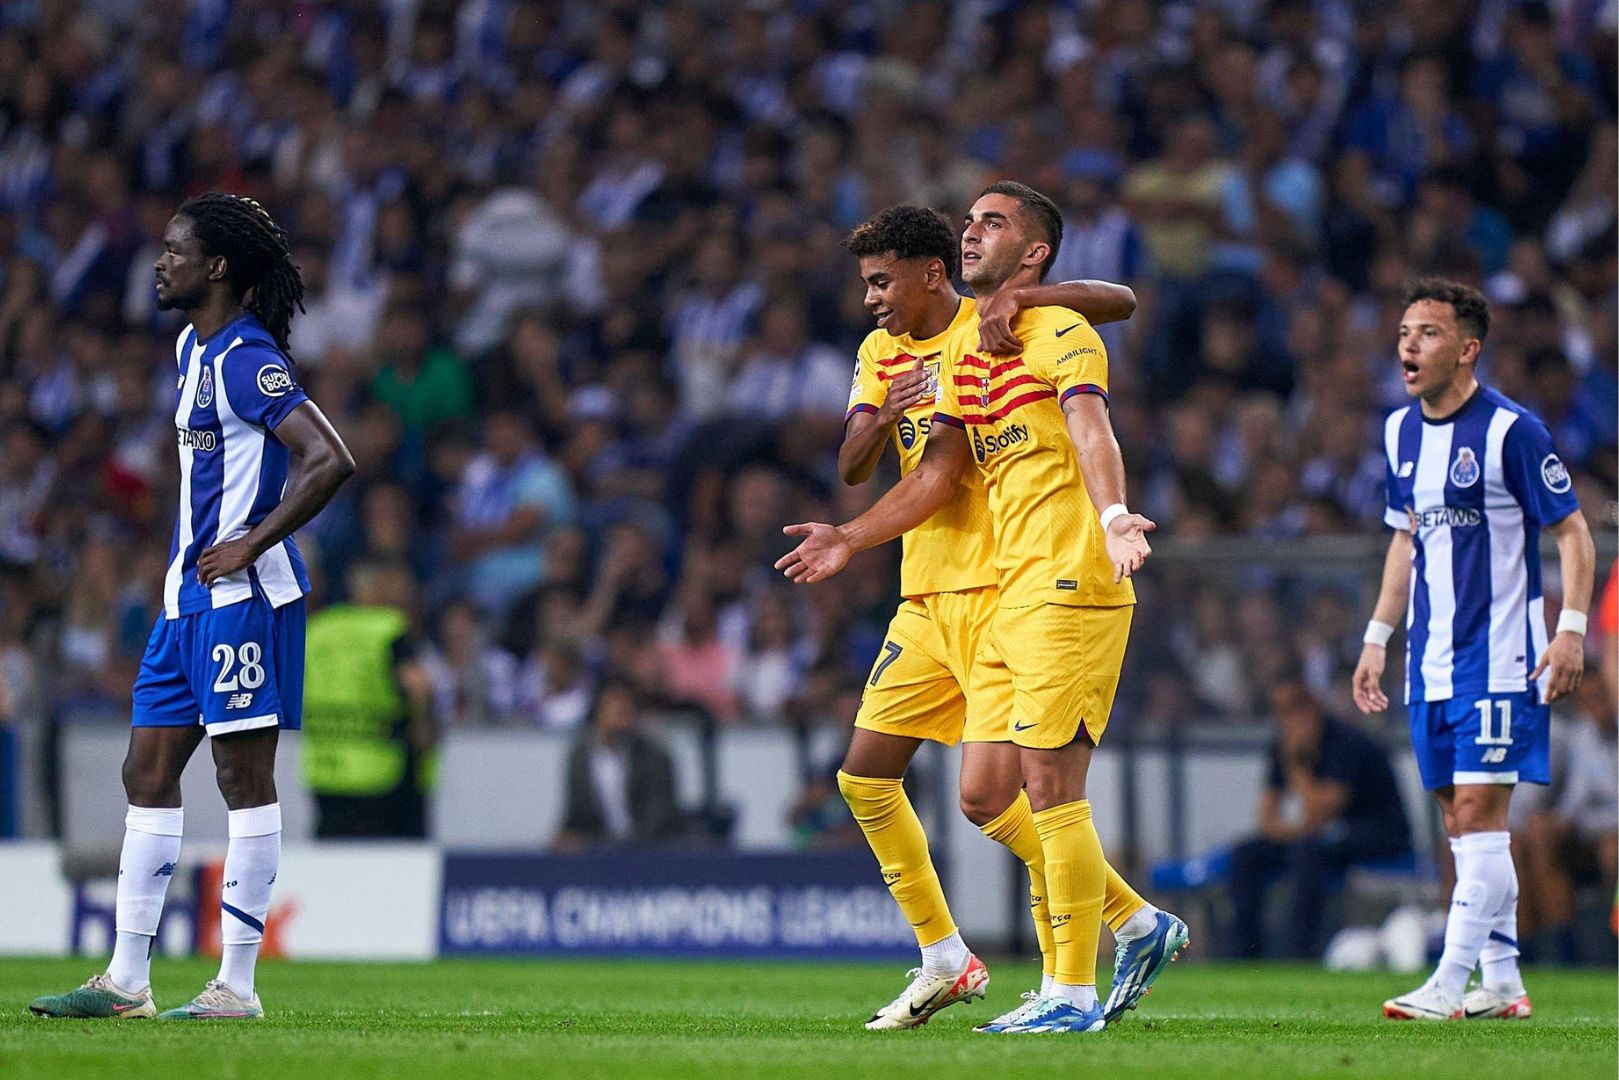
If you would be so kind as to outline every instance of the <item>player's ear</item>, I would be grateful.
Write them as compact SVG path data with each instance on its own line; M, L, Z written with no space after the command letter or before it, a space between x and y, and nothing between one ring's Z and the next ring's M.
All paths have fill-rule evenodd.
M217 255L208 260L208 281L219 281L226 280L228 273L227 258L223 255Z
M1477 338L1468 338L1465 342L1458 361L1464 364L1472 364L1476 365L1482 349L1482 341Z
M1034 241L1028 246L1022 263L1027 266L1042 266L1051 253L1050 245L1043 241Z
M935 257L927 263L924 273L924 285L930 291L935 291L948 281L948 276L945 264L941 259Z

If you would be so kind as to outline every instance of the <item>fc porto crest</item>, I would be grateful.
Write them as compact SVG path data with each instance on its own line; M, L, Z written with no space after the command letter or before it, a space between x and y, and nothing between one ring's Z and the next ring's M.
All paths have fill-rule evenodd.
M1473 449L1465 446L1459 448L1450 468L1449 477L1452 484L1459 488L1467 488L1477 483L1481 476L1481 468Z
M214 399L214 387L211 366L203 366L196 396L196 407L206 409L211 405Z

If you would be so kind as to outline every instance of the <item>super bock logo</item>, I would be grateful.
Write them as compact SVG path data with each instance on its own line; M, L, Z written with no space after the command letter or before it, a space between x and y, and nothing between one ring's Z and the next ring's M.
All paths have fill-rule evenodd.
M202 372L196 396L196 406L200 408L206 408L210 406L214 397L214 386L210 367L204 366Z
M274 364L261 367L257 374L257 381L260 391L269 397L280 397L290 391L294 386L290 374L283 368Z
M1551 491L1558 494L1564 493L1570 490L1572 482L1568 470L1557 455L1553 453L1546 456L1541 463L1541 473L1544 484Z
M1452 484L1460 488L1469 487L1477 483L1481 475L1481 469L1475 453L1471 448L1465 446L1458 449L1456 457L1451 466L1449 476Z

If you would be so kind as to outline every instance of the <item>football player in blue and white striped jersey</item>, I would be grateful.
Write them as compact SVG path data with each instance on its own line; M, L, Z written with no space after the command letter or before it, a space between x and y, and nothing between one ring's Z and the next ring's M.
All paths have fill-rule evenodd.
M205 734L211 738L219 786L230 811L221 905L223 961L220 973L192 1002L161 1014L163 1019L254 1018L263 1015L253 977L279 861L281 818L273 777L278 731L299 727L303 688L305 567L292 534L320 510L354 469L352 458L326 419L300 388L287 349L288 325L304 291L283 231L257 201L211 192L186 201L168 224L155 270L158 307L183 310L190 320L176 344L176 423L181 479L177 522L164 589L164 610L154 626L133 690L133 728L123 776L129 803L119 874L114 954L107 971L75 990L34 1000L30 1009L42 1016L147 1017L155 1015L149 958L166 892L178 860L182 830L180 774Z
M1522 1018L1531 1012L1517 963L1516 924L1518 886L1509 846L1507 811L1513 786L1518 782L1549 783L1549 703L1577 689L1584 668L1583 642L1594 579L1595 547L1566 470L1541 419L1476 379L1476 366L1489 326L1489 306L1477 289L1431 278L1413 285L1399 331L1399 357L1407 394L1418 401L1393 413L1385 424L1388 500L1385 522L1396 530L1385 562L1380 593L1353 681L1356 704L1367 714L1388 707L1380 683L1396 618L1404 611L1407 632L1406 697L1414 748L1423 783L1439 800L1457 869L1442 958L1434 975L1421 988L1385 1003L1384 1016L1399 1019ZM1544 529L1557 542L1564 598L1555 636L1548 639L1541 582L1539 536ZM1467 981L1482 962L1482 986L1468 994Z

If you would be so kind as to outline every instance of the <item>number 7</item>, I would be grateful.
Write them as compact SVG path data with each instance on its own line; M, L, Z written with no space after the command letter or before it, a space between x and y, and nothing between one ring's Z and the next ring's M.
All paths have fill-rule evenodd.
M875 686L885 669L897 659L903 650L901 646L891 641L885 641L883 648L887 655L880 660L874 669L867 685Z

